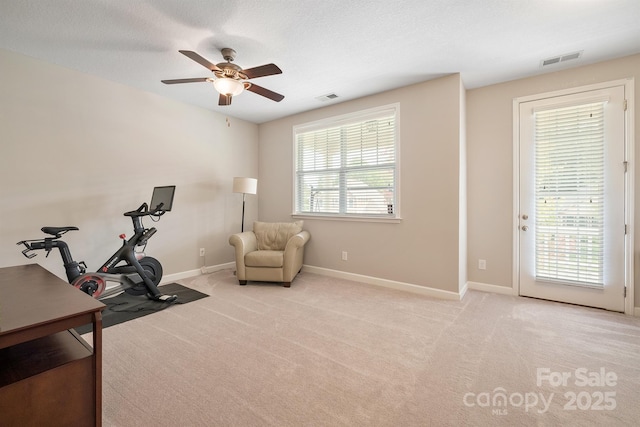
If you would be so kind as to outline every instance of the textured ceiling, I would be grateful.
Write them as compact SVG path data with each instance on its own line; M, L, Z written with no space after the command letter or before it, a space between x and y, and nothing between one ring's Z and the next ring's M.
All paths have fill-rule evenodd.
M246 0L240 1L182 0L1 0L0 5L0 47L83 72L239 118L258 123L454 73L460 73L467 89L633 54L640 52L640 0L297 0ZM274 62L283 70L283 74L255 79L255 83L286 96L279 104L250 92L238 95L231 106L219 107L217 94L210 83L164 85L159 80L212 76L205 68L180 54L178 50L193 50L214 63L224 62L219 49L229 46L237 51L236 64L248 68ZM540 60L577 51L584 52L579 59L542 68ZM330 93L339 95L335 100L321 102L315 98Z

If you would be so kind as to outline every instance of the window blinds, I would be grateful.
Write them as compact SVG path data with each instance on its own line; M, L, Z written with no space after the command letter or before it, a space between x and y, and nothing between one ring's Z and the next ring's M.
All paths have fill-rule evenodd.
M296 133L296 178L295 199L296 213L375 216L394 216L396 178L396 153L395 110L387 110L374 117L367 116L365 120L358 120Z
M536 278L544 280L561 281L565 283L592 286L602 286L604 263L604 101L535 112L535 200Z

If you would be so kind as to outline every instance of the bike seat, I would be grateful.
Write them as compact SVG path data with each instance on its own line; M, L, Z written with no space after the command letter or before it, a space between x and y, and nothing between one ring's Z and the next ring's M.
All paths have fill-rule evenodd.
M45 232L44 233L58 237L60 237L61 233L67 232L69 231L80 230L76 227L72 226L68 226L66 227L42 227L41 231Z

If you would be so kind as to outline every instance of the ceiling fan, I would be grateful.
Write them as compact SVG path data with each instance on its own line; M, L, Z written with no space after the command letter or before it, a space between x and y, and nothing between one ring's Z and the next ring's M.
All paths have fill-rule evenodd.
M247 69L243 69L237 65L232 63L236 55L236 51L230 48L223 48L221 51L223 57L227 62L216 64L210 62L195 52L186 50L179 50L179 52L213 72L216 78L209 77L166 80L162 80L162 83L169 84L174 84L200 82L211 82L220 94L219 99L219 106L231 105L232 97L241 94L245 89L270 99L277 102L281 101L285 96L245 80L283 73L281 69L273 63Z

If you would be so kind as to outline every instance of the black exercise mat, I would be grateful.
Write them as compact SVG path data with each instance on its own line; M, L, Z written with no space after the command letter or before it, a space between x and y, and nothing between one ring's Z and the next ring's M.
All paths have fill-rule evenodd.
M208 295L192 289L188 288L176 283L171 283L158 287L161 293L168 295L177 295L178 299L170 303L152 300L144 296L136 296L130 295L125 292L110 298L101 301L107 306L102 312L102 329L153 313L163 310L168 307L175 304L185 304L208 296ZM80 334L84 334L92 331L92 325L88 324L74 329Z

